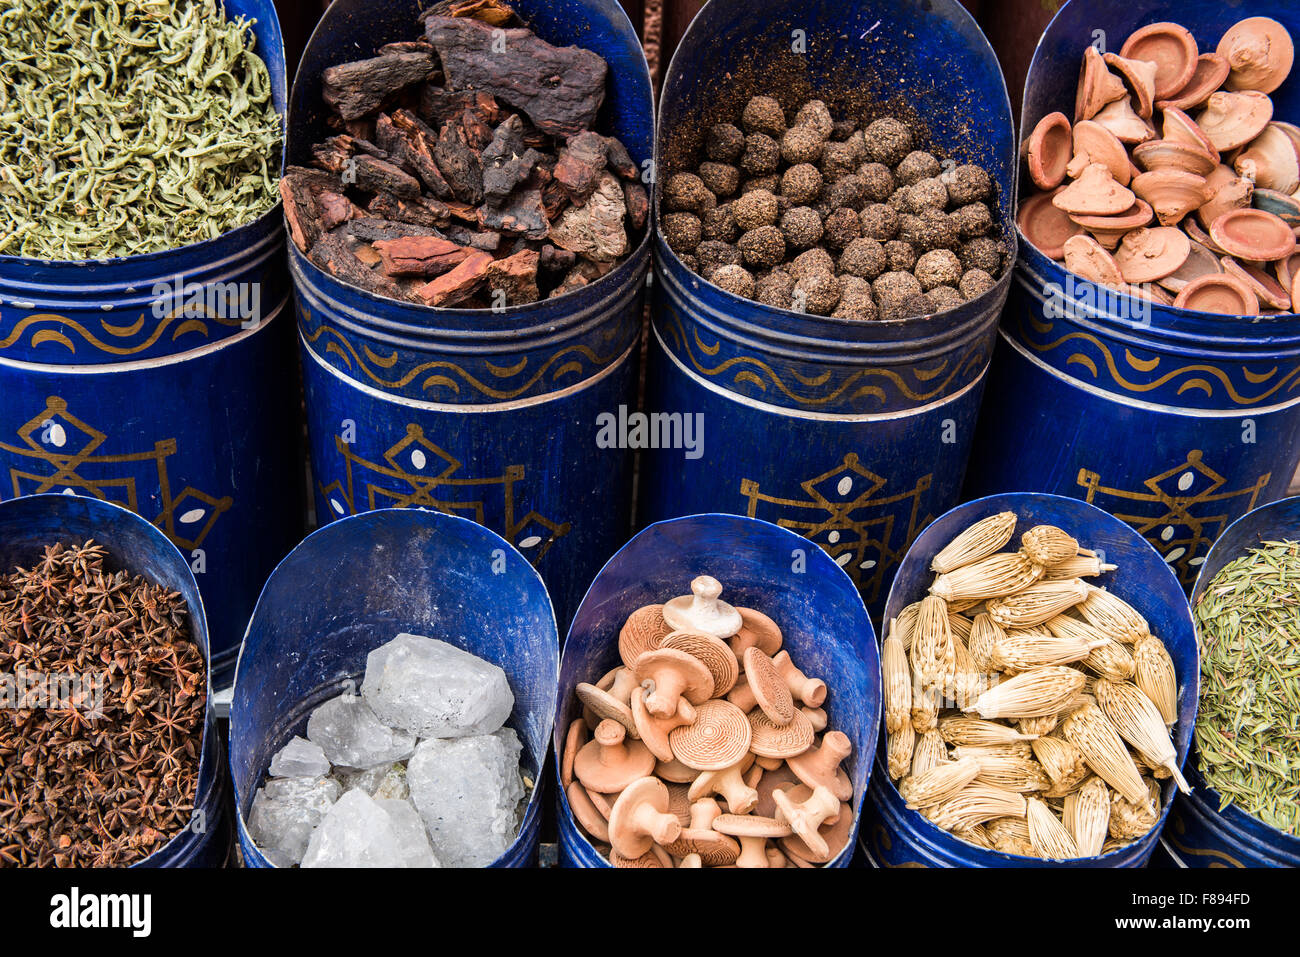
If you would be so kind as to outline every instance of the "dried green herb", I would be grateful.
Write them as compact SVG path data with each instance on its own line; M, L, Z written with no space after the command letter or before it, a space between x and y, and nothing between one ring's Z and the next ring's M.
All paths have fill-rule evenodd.
M1223 796L1222 807L1232 804L1273 827L1300 836L1300 541L1267 542L1224 567L1213 579L1194 608L1201 652L1201 692L1195 738L1200 757L1200 769L1209 784Z
M7 213L0 225L0 253L63 260L124 256L163 250L213 238L250 222L274 206L282 126L272 101L269 69L253 51L254 39L247 19L227 20L217 0L8 0L0 9L0 198Z

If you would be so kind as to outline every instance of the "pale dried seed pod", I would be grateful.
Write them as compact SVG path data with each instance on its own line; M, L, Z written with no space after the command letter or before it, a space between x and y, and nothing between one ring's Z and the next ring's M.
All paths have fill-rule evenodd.
M971 757L957 761L944 762L919 776L908 776L899 783L899 791L909 807L915 810L946 802L966 787L980 772L980 763Z
M1088 585L1080 579L1041 582L1030 586L1014 594L988 602L989 615L1006 629L1026 629L1039 625L1083 601L1087 595Z
M940 719L938 730L944 741L951 745L985 746L1007 744L1022 741L1032 741L1035 736L1024 734L1005 724L975 718L953 716Z
M947 691L949 699L953 701L959 709L975 701L987 686L987 677L985 673L976 668L964 642L954 634L953 638L954 656L954 683Z
M1052 715L1061 711L1084 687L1085 677L1082 673L1067 666L1049 666L1024 672L1002 682L981 694L974 705L964 709L986 719L1003 718L1017 720L1022 718Z
M1113 682L1100 678L1096 683L1096 699L1099 708L1122 738L1142 755L1146 762L1168 769L1182 793L1190 793L1190 788L1178 766L1176 750L1158 707L1140 688L1129 682Z
M1024 733L1041 736L1050 734L1058 725L1060 718L1060 713L1052 715L1021 719L1017 724L1018 729Z
M1172 778L1172 774L1168 768L1164 766L1157 766L1144 755L1140 752L1130 749L1131 754L1140 771L1145 775L1148 774L1158 780L1164 780Z
M998 641L1005 635L1005 631L986 613L981 613L975 617L967 644L968 650L973 664L980 672L988 672L993 669L992 652Z
M937 729L923 733L915 743L911 767L911 775L919 776L940 763L948 760L948 749Z
M1160 792L1158 783L1153 780L1143 778L1143 796L1140 801L1131 802L1117 792L1110 792L1110 815L1108 823L1108 832L1113 839L1130 842L1148 833L1158 823L1160 812Z
M941 694L938 688L921 689L914 687L912 691L912 706L910 716L911 724L916 733L922 734L936 729L940 712L940 700Z
M887 761L889 777L893 780L898 780L908 773L910 769L915 741L915 732L910 722L904 725L899 731L889 734L887 740Z
M942 574L972 563L995 553L1010 541L1018 520L1016 513L1007 511L990 516L973 524L957 536L935 556L931 563L931 570Z
M954 613L950 606L949 611L949 618L950 630L954 637L966 642L969 638L973 624L972 620L966 616Z
M1091 773L1082 754L1077 748L1064 738L1053 736L1043 736L1030 743L1034 754L1055 786L1047 791L1048 796L1061 796L1069 793L1078 788Z
M1132 803L1139 803L1145 799L1146 789L1139 772L1119 735L1096 704L1089 703L1071 713L1062 724L1062 732L1066 739L1078 749L1093 772Z
M936 826L949 831L969 828L999 817L1025 817L1027 808L1024 796L1016 792L979 783L971 783L956 795L944 803L927 808L923 813Z
M1104 563L1097 556L1079 554L1063 561L1047 567L1044 576L1044 580L1053 580L1094 577L1117 569L1117 565Z
M1064 638L1073 638L1094 643L1094 647L1082 661L1083 665L1100 676L1115 680L1125 680L1132 677L1134 668L1133 656L1125 646L1087 622L1067 615L1057 615L1044 624L1053 635Z
M891 621L889 633L891 637L898 637L905 650L910 652L915 626L921 603L916 602L905 607L896 618Z
M973 619L978 614L983 612L984 599L972 599L948 603L950 613Z
M1003 758L1030 759L1034 757L1030 741L1017 741L1009 743L992 745L958 745L953 748L953 758L972 757L977 759L988 758Z
M1051 525L1039 525L1031 528L1021 536L1022 547L1026 554L1035 562L1049 567L1078 556L1079 542L1062 529Z
M1036 858L1038 854L1031 842L1029 832L1027 819L1019 817L1003 817L991 820L983 825L986 833L995 849L1003 853Z
M1048 791L1053 783L1037 760L1021 758L988 756L973 759L978 764L979 770L976 780L982 783L993 785L1022 793Z
M882 650L883 696L886 729L890 734L898 731L903 724L911 720L911 710L912 674L902 642L892 635L883 642Z
M996 645L991 656L994 667L1000 670L1026 671L1039 667L1068 664L1084 659L1095 648L1104 643L1104 639L1086 640L1075 637L1059 637L1051 633L1029 630L1009 629Z
M1055 813L1040 799L1032 797L1027 800L1027 816L1031 844L1042 858L1052 860L1069 860L1079 857L1079 852L1075 840Z
M944 689L952 679L955 663L953 645L946 604L944 600L928 595L921 603L913 633L913 639L909 657L916 681L922 689Z
M1091 857L1101 854L1107 836L1111 809L1109 791L1102 779L1091 775L1079 789L1065 797L1063 809L1063 823L1074 839L1080 857Z
M1150 632L1148 623L1132 606L1112 593L1096 586L1088 585L1088 596L1077 608L1083 618L1104 634L1124 644L1132 644Z
M1043 576L1044 567L1032 562L1022 551L996 554L950 572L938 575L930 587L930 594L948 601L990 600L1013 594L1031 586Z
M953 836L975 846L988 850L996 850L988 836L983 824L969 828L952 831Z
M1178 703L1177 679L1173 661L1164 644L1156 637L1148 635L1137 639L1134 648L1134 660L1135 666L1134 679L1137 685L1156 705L1166 725L1172 726L1177 720Z

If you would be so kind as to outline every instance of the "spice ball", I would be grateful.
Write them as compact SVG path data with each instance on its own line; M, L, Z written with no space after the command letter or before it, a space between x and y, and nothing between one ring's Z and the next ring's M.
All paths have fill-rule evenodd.
M924 179L935 177L940 173L941 166L938 160L930 153L923 151L912 151L897 165L896 172L899 181L906 185L912 185Z
M824 180L820 171L810 163L803 163L789 167L781 177L780 192L794 203L802 205L814 202L821 192Z
M833 119L827 106L823 101L814 99L809 101L802 106L796 114L795 123L796 127L807 127L815 131L823 142L832 136L835 126Z
M782 231L774 225L766 225L745 232L739 240L738 245L745 262L752 266L772 268L783 262L786 254L786 242Z
M756 298L761 303L778 308L787 309L791 308L795 280L788 272L778 269L774 269L760 277L757 283Z
M862 320L874 320L878 315L869 282L857 277L849 276L841 278L841 291L840 300L832 314L832 317Z
M897 188L897 183L890 169L881 163L870 162L861 165L857 171L857 176L863 181L865 195L867 200L874 203L882 203L888 199Z
M694 212L706 204L706 196L713 196L699 176L692 173L676 173L669 178L664 187L664 198L670 210Z
M924 290L928 291L939 286L957 286L962 276L962 267L957 255L948 249L940 249L927 252L919 258L913 272Z
M942 211L948 202L948 193L942 182L935 178L921 180L908 187L906 195L906 204L909 211L918 214L927 209L936 209Z
M804 275L796 281L793 296L795 308L802 302L805 311L818 315L827 316L833 311L840 298L841 279L828 271L817 270Z
M958 255L964 270L979 269L992 275L1000 272L1003 253L1001 245L996 241L987 237L979 237L962 244L959 248Z
M740 191L742 195L757 190L765 190L774 194L780 189L781 176L777 174L769 174L764 176L752 177L743 182Z
M857 238L847 245L840 258L839 267L842 272L854 277L870 280L875 278L885 271L887 264L887 258L884 247L877 240L869 238Z
M954 168L949 174L945 174L945 180L951 201L959 206L984 200L990 195L992 187L991 181L986 171L980 167L970 164L964 164Z
M737 167L727 164L712 162L705 162L700 165L698 174L706 187L717 196L730 196L737 191L740 181L740 172Z
M924 291L916 277L909 272L899 271L889 271L878 277L872 284L873 291L879 303L883 305L887 302L895 302L900 303L910 297L922 295Z
M886 258L888 271L910 272L915 266L918 258L916 248L910 243L899 240L892 240L883 244L883 248Z
M843 207L836 210L827 217L824 224L824 241L833 248L839 250L846 248L852 241L861 237L861 225L857 213L851 208Z
M734 242L740 234L739 226L736 222L734 209L731 203L727 203L705 213L702 219L702 235L704 239L720 240L724 242Z
M882 242L894 239L898 235L899 225L899 213L884 203L876 203L865 206L858 215L862 230L862 235Z
M779 215L779 207L775 196L767 190L757 189L742 195L732 204L737 225L744 231L775 224Z
M751 133L745 139L745 151L740 161L741 167L748 173L755 176L774 173L779 169L781 158L780 146L777 140L764 133Z
M741 124L746 133L753 134L757 133L780 139L787 129L784 111L777 99L766 96L755 96L746 104L741 117Z
M962 296L968 301L981 295L994 287L996 282L990 274L980 269L970 269L963 274L959 283L958 288Z
M823 149L819 166L824 177L831 181L854 171L861 162L852 146L848 143L828 142Z
M787 210L781 219L781 229L788 244L794 249L805 249L815 245L823 237L823 225L821 217L811 207L797 206Z
M790 274L796 281L815 272L835 273L835 261L831 255L825 248L815 247L797 255L787 268Z
M831 183L826 191L826 203L832 210L842 207L848 207L854 210L860 209L868 199L865 181L855 173L850 173Z
M781 142L781 156L788 164L813 163L820 159L826 140L816 130L808 126L797 125L786 131Z
M755 291L755 281L753 275L741 265L724 265L717 268L713 273L711 279L713 283L726 291L744 298L752 298Z
M663 217L662 226L666 242L671 249L680 255L694 251L702 239L702 224L699 218L691 213L670 213Z
M954 247L960 242L957 227L948 214L936 209L926 209L917 218L919 222L915 244L922 250ZM901 236L902 229L900 226L900 238L906 238Z
M941 312L962 305L965 301L958 289L947 285L942 285L930 289L926 294L934 312Z
M707 279L709 270L725 265L740 265L743 258L739 248L727 243L711 240L706 240L699 243L694 252L706 274Z
M711 161L726 163L735 163L743 154L745 147L745 138L743 132L731 123L720 123L711 127L706 137L705 152Z
M868 159L891 167L898 165L912 150L914 141L911 131L907 125L892 117L883 117L872 122L866 127L864 140Z
M992 228L992 220L990 211L986 204L979 202L964 205L949 214L961 237L967 239L986 235Z

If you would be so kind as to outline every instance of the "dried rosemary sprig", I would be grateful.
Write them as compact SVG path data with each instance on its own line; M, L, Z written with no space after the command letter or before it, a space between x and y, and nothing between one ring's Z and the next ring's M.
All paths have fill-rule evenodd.
M271 83L266 64L252 52L253 36L246 19L227 20L217 0L10 0L0 13L0 193L6 214L0 225L0 253L52 260L74 260L142 254L210 239L250 222L274 207L282 128L271 98Z
M1222 807L1231 803L1276 829L1300 836L1300 541L1266 542L1219 570L1194 608L1201 654L1201 682L1199 711L1195 733L1201 773L1222 798Z

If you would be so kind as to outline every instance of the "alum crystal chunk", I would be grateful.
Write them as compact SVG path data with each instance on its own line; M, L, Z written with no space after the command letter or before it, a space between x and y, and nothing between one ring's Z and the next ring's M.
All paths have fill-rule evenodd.
M369 654L362 694L381 721L424 738L450 738L489 734L501 728L513 708L514 698L503 669L443 641L404 633Z
M406 759L414 751L416 736L386 727L361 697L345 693L318 706L308 721L307 738L319 745L331 763L361 770Z
M431 868L440 866L432 850L424 823L418 813L408 800L382 799L376 799L377 804L389 815L397 834L407 867L414 868Z
M323 750L319 745L299 736L295 737L271 759L269 774L273 777L319 777L330 773L330 764Z
M312 834L300 866L307 868L321 868L406 867L408 859L403 850L398 828L389 814L373 799L362 791L354 789L347 792L333 805Z
M333 777L346 791L357 787L376 799L384 798L402 800L409 796L406 785L406 776L405 767L398 763L392 763L365 770L346 768L336 768Z
M337 782L324 778L290 777L272 779L255 794L248 821L250 835L268 859L277 866L291 866L300 862L307 847L312 832L339 797L340 791Z
M428 830L435 855L444 867L482 867L490 864L507 850L517 834L524 788L518 768L522 747L514 730L505 727L493 734L449 740L430 739L422 742L408 763L407 778L413 803Z

